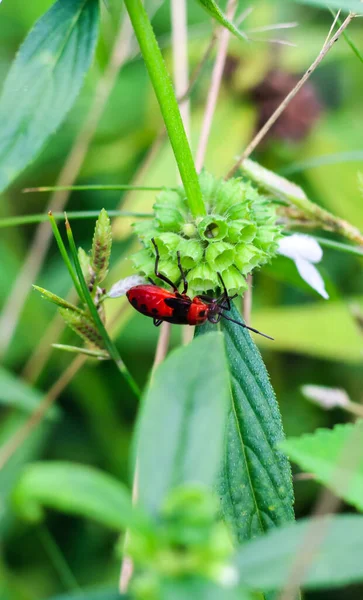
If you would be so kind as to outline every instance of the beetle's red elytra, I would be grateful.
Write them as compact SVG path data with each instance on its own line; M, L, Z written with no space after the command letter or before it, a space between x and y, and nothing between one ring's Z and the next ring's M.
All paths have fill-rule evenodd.
M158 326L164 321L176 324L196 326L202 325L207 321L218 323L222 317L269 339L274 339L269 336L230 318L224 312L231 310L231 301L234 297L229 296L220 273L218 274L223 292L219 298L213 298L203 295L196 296L192 299L187 295L188 285L180 260L180 256L178 252L178 265L183 283L183 291L179 292L175 284L158 270L160 257L156 241L152 239L156 255L154 272L156 277L169 285L173 291L169 291L156 285L152 280L150 284L133 286L125 293L129 301L135 309L144 315L153 318L154 325Z

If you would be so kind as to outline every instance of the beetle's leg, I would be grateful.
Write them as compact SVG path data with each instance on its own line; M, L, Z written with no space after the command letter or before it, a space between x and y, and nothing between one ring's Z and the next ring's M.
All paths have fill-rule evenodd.
M215 299L207 295L204 295L203 294L195 296L195 298L198 298L204 301L204 302L211 303L215 303L216 301Z
M153 322L154 326L159 327L163 321L156 318L153 318Z
M183 268L181 264L180 256L180 252L178 250L177 255L178 267L181 274L181 278L183 282L183 286L184 285L182 294L185 295L187 292L188 288L188 284Z
M224 292L222 296L227 305L227 310L231 310L231 307L230 298L227 291L225 284L220 273L221 272L217 272L218 277L222 285L223 291Z
M152 278L149 277L147 278L150 283L155 286L157 285Z
M168 278L164 275L158 271L158 267L160 258L160 256L157 245L154 239L152 237L151 241L155 249L156 256L154 272L157 278L158 278L166 283L171 287L172 287L175 292L179 291L178 290L175 284Z

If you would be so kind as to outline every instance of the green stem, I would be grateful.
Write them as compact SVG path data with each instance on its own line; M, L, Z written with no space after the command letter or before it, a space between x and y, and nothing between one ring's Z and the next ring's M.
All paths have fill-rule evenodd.
M50 211L47 216L50 222L59 250L68 270L78 295L81 301L85 303L85 298L78 280L73 268L66 249L61 236L53 215Z
M157 97L177 163L188 201L190 209L194 217L204 216L206 213L198 178L187 137L185 131L172 84L152 27L141 0L125 0L125 4L147 68Z
M135 395L139 398L141 393L140 389L125 365L120 356L117 348L111 339L100 317L89 290L82 271L78 257L78 254L73 235L67 216L66 217L66 226L67 234L75 268L84 297L92 318L99 332L102 337L107 351L115 363L117 367L128 383Z
M118 191L122 190L129 191L155 191L170 190L175 191L179 188L164 186L137 186L125 184L91 184L87 185L59 186L46 186L29 188L25 188L21 191L24 193L58 191Z
M8 227L38 223L47 221L49 218L48 214L40 213L40 214L11 217L0 219L0 229ZM106 211L110 217L122 217L145 218L152 218L154 214L148 213L140 213L131 211L111 210ZM98 217L100 210L95 211L73 211L66 213L73 219L85 219ZM52 214L54 221L64 219L64 213L57 212Z
M61 582L66 590L71 591L77 590L78 592L82 591L77 581L60 549L50 533L47 527L42 524L39 528L39 536L44 547L52 563L54 568L58 575Z

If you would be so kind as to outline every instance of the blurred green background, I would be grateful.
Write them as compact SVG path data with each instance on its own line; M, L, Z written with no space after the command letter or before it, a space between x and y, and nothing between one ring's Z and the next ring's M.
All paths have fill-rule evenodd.
M94 465L129 483L130 479L130 445L137 405L112 364L89 362L81 369L58 399L59 412L34 431L0 472L0 599L35 600L65 592L67 584L56 570L46 531L51 532L81 587L117 584L122 545L115 535L92 523L48 511L44 529L40 526L30 526L18 519L11 506L10 493L23 465L34 460L67 460ZM320 268L331 300L325 302L298 277L293 262L281 257L254 276L252 324L275 337L275 343L258 340L280 403L286 435L296 435L350 419L343 411L325 412L302 397L299 387L308 383L345 388L353 400L362 402L363 375L362 368L363 337L352 311L363 306L362 258L326 249ZM357 179L363 157L362 81L363 65L342 38L312 77L309 86L283 116L278 127L254 155L257 161L299 183L314 201L363 229L362 193ZM294 47L254 41L247 44L232 39L205 164L214 174L223 176L264 118L292 87L296 77L304 71L319 52L332 22L331 13L280 0L275 2L239 2L239 14L251 4L255 7L245 26L250 29L279 22L298 21L298 28L253 35L257 38L281 38L295 43ZM27 418L30 411L73 359L49 346L58 339L56 310L28 288L20 290L9 304L9 296L31 248L36 225L0 230L0 304L7 319L2 337L2 365L0 369L0 444L4 444ZM129 183L140 169L160 131L162 120L143 64L134 43L131 56L120 71L78 176L77 183ZM49 198L47 194L22 194L22 187L54 184L91 106L118 32L118 16L122 2L109 0L109 10L102 6L102 28L96 58L78 99L63 125L31 167L2 195L0 218L45 211ZM132 374L143 386L151 369L159 331L120 298L108 306L108 320L117 320L117 345ZM34 22L52 5L51 0L4 0L0 8L0 73L3 80L19 46ZM78 210L125 207L129 210L150 212L154 198L152 193L72 192L66 209ZM138 243L132 235L130 218L114 221L114 245L108 285L133 270L128 258ZM188 0L191 69L195 66L207 46L213 27L210 19L194 0ZM34 283L65 296L70 289L69 276L53 242ZM162 143L139 180L146 185L175 185L176 169L168 143ZM196 147L214 60L209 61L192 93L192 146ZM170 67L171 63L169 2L147 0L147 8L154 13L153 22ZM296 481L296 512L298 517L310 513L320 488L311 481ZM73 230L78 244L89 250L94 221L74 221ZM362 598L363 589L353 588L332 593L308 594L306 598ZM347 32L362 52L361 24L358 19ZM62 343L75 343L72 332L59 330ZM19 318L15 318L16 299L27 296ZM173 327L172 344L181 342L181 328ZM6 326L14 317L15 328L10 337Z

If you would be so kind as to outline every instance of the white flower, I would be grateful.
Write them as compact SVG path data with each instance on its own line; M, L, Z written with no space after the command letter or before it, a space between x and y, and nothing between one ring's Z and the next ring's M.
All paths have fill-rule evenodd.
M135 286L147 284L148 282L144 277L137 275L132 275L118 281L112 286L110 290L107 294L107 297L112 298L117 298L125 295L128 290Z
M278 253L287 257L293 260L301 277L315 290L324 298L328 299L329 297L326 291L324 282L319 272L314 265L322 260L323 252L317 241L309 235L301 234L292 234L294 235L284 237L280 240L279 245Z

